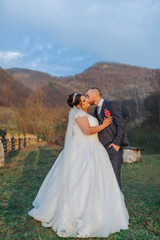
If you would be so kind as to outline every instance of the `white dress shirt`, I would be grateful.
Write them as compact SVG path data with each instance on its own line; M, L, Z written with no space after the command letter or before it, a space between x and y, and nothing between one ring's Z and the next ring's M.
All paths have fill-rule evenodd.
M101 99L97 106L98 110L97 111L98 114L100 114L102 106L103 105L104 99Z

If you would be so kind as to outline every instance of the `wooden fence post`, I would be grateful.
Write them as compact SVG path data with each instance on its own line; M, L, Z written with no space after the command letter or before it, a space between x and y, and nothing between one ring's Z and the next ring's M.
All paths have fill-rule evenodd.
M11 138L12 146L12 151L15 151L19 149L19 144L18 135L17 134L13 134L15 135Z
M11 140L12 137L8 131L7 134L6 134L3 142L4 146L4 151L7 155L12 149Z
M4 138L3 139L0 135L0 167L2 162L1 158L3 157L1 153L3 147L3 151L6 155L7 154L11 151L21 150L30 145L36 145L37 143L37 136L30 134L26 134L25 136L22 134L19 135L15 134L12 136L11 135L8 131Z
M24 149L24 135L22 134L20 134L19 139L19 147L20 151L22 149Z
M0 135L0 168L3 167L4 167L5 161L4 154L4 150L2 141L2 137Z
M25 143L25 147L29 146L29 134L25 134L24 143Z

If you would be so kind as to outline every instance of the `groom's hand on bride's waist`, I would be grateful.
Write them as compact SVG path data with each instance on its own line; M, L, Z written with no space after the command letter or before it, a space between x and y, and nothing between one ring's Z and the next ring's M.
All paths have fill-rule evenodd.
M108 148L111 148L112 147L118 152L120 148L121 147L113 143L111 144L110 144Z

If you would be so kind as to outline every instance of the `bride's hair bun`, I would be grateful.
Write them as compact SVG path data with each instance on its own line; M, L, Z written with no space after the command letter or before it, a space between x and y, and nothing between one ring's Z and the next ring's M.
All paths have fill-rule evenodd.
M77 93L73 93L70 95L69 96L67 100L67 102L70 107L77 106L81 101L81 97L82 95Z

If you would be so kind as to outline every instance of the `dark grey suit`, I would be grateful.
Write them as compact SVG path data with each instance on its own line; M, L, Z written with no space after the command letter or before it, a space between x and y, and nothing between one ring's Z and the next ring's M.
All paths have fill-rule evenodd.
M126 125L119 107L117 103L113 101L108 101L104 100L100 113L101 114L97 114L97 107L95 110L94 115L98 120L100 125L103 121L105 116L105 110L108 110L113 117L113 121L110 125L100 132L98 134L99 139L106 149L109 155L118 183L121 190L121 180L120 176L122 159L122 147L125 146L129 145L129 142L126 133ZM109 144L113 143L119 146L120 146L120 150L117 152L113 147L109 148Z

